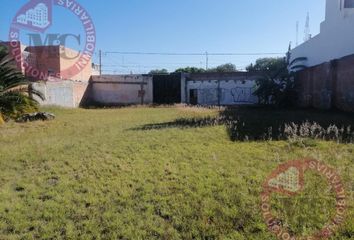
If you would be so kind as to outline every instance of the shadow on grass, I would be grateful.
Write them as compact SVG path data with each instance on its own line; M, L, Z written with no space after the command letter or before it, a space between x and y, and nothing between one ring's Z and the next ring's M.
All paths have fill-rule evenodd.
M305 110L300 110L296 109L290 110L282 110L270 108L258 107L230 107L220 112L219 116L215 117L193 118L181 118L171 122L145 125L141 127L132 130L154 130L170 128L178 128L182 129L191 128L198 128L222 125L225 125L229 136L232 141L253 141L276 140L284 140L300 138L307 138L327 140L334 140L340 142L354 142L354 114L335 111Z
M150 124L144 125L141 127L135 128L131 130L157 130L171 128L178 128L182 129L191 128L198 128L212 126L222 125L223 123L220 119L220 117L206 117L202 118L181 118L177 119L174 121L163 123Z
M300 138L307 138L329 140L335 140L341 142L352 142L354 139L354 129L351 127L354 126L354 114L350 114L336 111L323 111L311 109L305 110L293 109L287 110L275 109L271 108L251 107L244 108L227 108L222 114L225 119L233 119L226 123L229 136L233 141L238 140L251 140L255 141L266 140L284 140Z

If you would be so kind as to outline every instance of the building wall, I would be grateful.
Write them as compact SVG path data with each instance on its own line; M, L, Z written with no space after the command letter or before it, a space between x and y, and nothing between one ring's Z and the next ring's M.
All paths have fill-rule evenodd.
M92 74L92 62L88 55L85 60L81 63L86 63L86 66L77 70L78 74L71 76L73 74L64 74L66 69L68 69L72 66L79 60L80 56L79 52L72 49L61 46L32 46L26 48L26 51L31 52L36 58L34 67L44 74L35 80L47 80L51 78L56 78L68 80L81 81L89 81Z
M59 46L30 46L25 49L33 55L34 55L36 59L33 64L28 67L26 71L26 76L31 77L35 80L48 80L49 76L57 78L61 77L60 76L60 59ZM38 75L37 69L40 73Z
M233 105L258 104L258 98L253 95L256 85L257 76L242 72L240 73L212 73L192 74L186 77L186 87L184 95L187 103L193 103L191 94L197 94L197 104L204 105Z
M307 61L302 61L296 64L299 64L309 66L313 66L349 55L354 54L354 8L350 9L344 8L344 0L326 0L326 19L321 25L321 30L319 34L311 39L295 48L291 52L291 61L297 58L307 57Z
M80 59L80 57L79 52L76 51L72 49L63 47L64 46L60 46L60 70L63 71L66 69L70 68L71 66L75 65L78 73L77 75L67 77L65 76L61 76L67 79L78 81L89 81L92 74L92 62L90 56L86 55L84 59ZM76 66L77 61L81 62L77 65Z
M52 80L55 78L66 80L83 81L89 81L93 71L91 58L85 55L85 59L80 61L81 65L86 62L85 67L78 69L77 74L73 76L64 76L61 73L76 63L79 59L79 52L72 49L61 46L27 46L23 45L19 42L14 42L13 45L21 51L19 55L21 64L17 66L26 76L36 81L39 80ZM7 47L11 52L10 42L0 42L0 45ZM17 51L15 51L16 56L17 58Z
M152 76L144 75L104 75L102 76L93 76L90 82L91 86L90 100L96 103L110 105L142 104L149 104L153 103L153 81Z
M61 72L75 63L78 59L78 52L68 48L57 46L35 46L28 47L23 45L19 42L17 42L12 45L21 50L20 58L21 66L16 66L28 77L35 81L34 88L43 93L45 97L44 101L37 99L41 105L53 105L65 107L79 107L88 96L88 82L91 76L91 60L89 59L85 68L80 73L75 76L65 79L61 76ZM7 47L11 51L10 42L0 42L0 45ZM36 74L33 73L35 68ZM40 72L43 74L38 74Z
M326 109L335 108L346 111L354 111L354 54L346 57L309 68L299 72L298 73L296 81L298 94L298 104L302 107L313 107L321 109Z
M74 108L79 107L86 92L88 87L88 83L71 81L66 79L66 81L50 82L37 82L33 84L34 89L41 91L45 98L46 99L43 101L37 98L36 98L40 103L40 104L45 106L48 105L59 106L63 107Z

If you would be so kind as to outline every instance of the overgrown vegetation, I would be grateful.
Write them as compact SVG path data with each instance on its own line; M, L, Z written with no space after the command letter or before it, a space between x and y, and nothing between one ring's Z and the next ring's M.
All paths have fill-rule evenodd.
M135 130L148 130L170 128L198 128L225 125L232 141L263 141L278 140L301 141L305 139L323 140L327 140L345 143L354 143L354 115L349 113L321 111L317 110L282 110L273 108L255 107L237 107L223 109L218 116L208 116L200 118L183 118L170 122L154 124L147 124Z
M279 107L288 107L293 106L296 100L295 84L294 79L294 75L288 71L288 64L285 58L261 58L263 59L258 59L254 65L252 64L246 68L251 72L255 72L259 73L261 77L257 81L257 88L254 93L258 98L260 104L267 105L273 105Z
M12 122L0 127L0 239L230 239L243 240L276 239L266 228L260 208L260 195L264 179L280 164L292 159L310 157L318 159L334 167L343 178L348 194L347 222L332 239L347 240L354 238L354 202L352 192L353 187L354 145L313 139L312 144L300 145L288 141L236 142L230 141L230 134L227 126L218 124L215 120L219 115L219 111L211 109L181 107L169 108L142 108L88 110L42 109L53 113L58 117L55 121L18 124ZM310 233L323 226L333 211L333 197L325 191L326 183L321 177L306 176L306 190L303 195L293 198L274 196L273 208L290 230L298 235ZM299 119L309 119L323 124L320 120L340 126L353 120L352 116L334 112L330 114L317 111L244 110L230 109L223 113L225 119L229 119L226 114L237 116L253 116L257 126L264 122L283 122L279 119L288 118L295 122ZM273 113L266 115L265 111Z
M337 142L354 143L354 115L349 113L345 113L333 111L307 110L290 110L254 107L252 108L231 108L226 110L223 114L228 120L229 132L232 140L241 141L288 140L300 139L333 140Z
M9 56L8 52L5 47L0 46L0 125L2 121L3 123L3 118L7 119L11 118L15 118L24 113L33 112L37 110L38 106L37 102L33 99L33 95L43 98L42 94L38 92L31 88L31 84L20 71L16 69L16 64L13 59Z

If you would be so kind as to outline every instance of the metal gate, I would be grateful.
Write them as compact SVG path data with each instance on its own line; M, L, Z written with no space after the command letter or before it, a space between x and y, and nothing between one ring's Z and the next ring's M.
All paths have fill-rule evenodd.
M153 102L157 104L170 104L181 103L181 74L172 74L168 75L154 75L153 78Z

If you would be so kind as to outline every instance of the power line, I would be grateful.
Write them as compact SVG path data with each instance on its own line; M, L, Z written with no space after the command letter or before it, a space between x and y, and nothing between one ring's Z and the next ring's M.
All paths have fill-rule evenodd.
M212 53L206 52L155 52L133 51L102 51L100 55L101 55L101 65L102 71L106 73L109 72L117 73L118 72L127 72L128 69L135 72L143 72L147 69L166 67L169 69L173 69L177 67L181 67L189 65L189 64L202 66L204 63L204 67L209 68L209 64L216 65L218 61L210 61L210 56L218 57L222 57L223 59L228 57L232 58L246 56L253 56L257 57L275 55L285 55L285 53L283 52L216 52ZM172 57L175 56L184 56L197 57L204 58L204 61L193 62L193 60L191 61L180 62L174 61L176 62L162 61L161 63L149 62L144 63L134 62L125 62L124 59L122 61L115 59L118 57L124 58L125 55L140 56L146 55L147 56L168 56ZM228 60L224 60L219 63L230 62L237 62L237 68L242 69L246 68L249 64L245 65L250 61ZM103 59L105 59L105 63L103 63Z
M204 56L207 54L205 53L183 53L163 52L126 52L112 51L103 52L106 54L111 54L130 55L151 55L170 56ZM260 53L208 53L209 56L253 56L272 55L277 55L286 54L283 52L276 52L262 53L258 52Z

